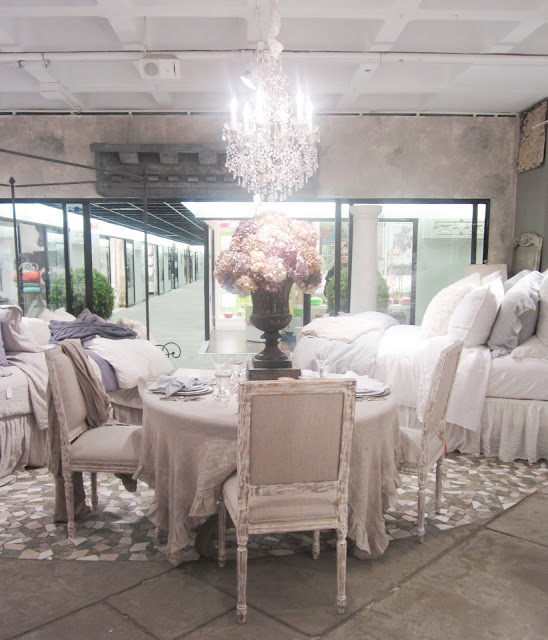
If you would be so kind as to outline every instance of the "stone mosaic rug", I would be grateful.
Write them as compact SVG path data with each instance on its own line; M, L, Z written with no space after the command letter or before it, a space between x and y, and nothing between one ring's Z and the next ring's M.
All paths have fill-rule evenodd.
M11 483L0 486L0 557L25 559L97 561L161 561L165 559L154 538L154 526L146 519L146 512L153 498L153 491L140 482L136 493L127 493L118 479L108 474L98 474L99 507L77 523L77 537L72 540L67 539L65 526L52 523L53 503L53 483L46 469L34 469L17 474ZM439 515L434 512L433 490L435 482L432 473L427 494L427 533L487 520L513 505L548 482L547 461L531 464L523 462L505 463L495 460L451 453L446 459L443 509ZM416 477L403 475L397 503L385 513L386 529L392 540L416 535L417 501ZM250 557L269 555L284 555L310 550L312 539L307 533L252 536L249 545ZM227 557L235 556L235 531L230 529L227 533ZM333 532L322 532L322 547L333 547L336 542Z

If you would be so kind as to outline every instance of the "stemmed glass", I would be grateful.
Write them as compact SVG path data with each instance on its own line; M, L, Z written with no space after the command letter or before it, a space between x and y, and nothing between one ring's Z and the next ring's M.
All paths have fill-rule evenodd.
M216 353L212 355L212 361L215 372L215 379L217 390L216 399L221 402L225 402L229 400L230 396L230 389L231 373L228 369L228 355Z
M216 353L212 355L212 359L213 367L215 371L228 371L228 358L226 354Z
M315 356L316 363L318 372L320 378L324 378L329 371L328 352L326 348L320 351L316 351Z
M227 402L230 398L230 389L231 375L230 371L224 370L219 370L215 372L216 385L217 387L217 392L216 399L221 402Z
M230 383L230 392L235 395L238 392L239 384L242 379L244 375L244 362L241 360L232 360L230 363L231 376Z

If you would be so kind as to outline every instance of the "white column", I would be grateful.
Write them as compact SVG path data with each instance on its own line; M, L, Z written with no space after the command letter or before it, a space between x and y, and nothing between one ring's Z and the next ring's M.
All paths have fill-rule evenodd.
M350 209L353 219L352 262L351 289L351 297L350 314L376 310L377 288L377 222L383 206L373 205L352 205Z

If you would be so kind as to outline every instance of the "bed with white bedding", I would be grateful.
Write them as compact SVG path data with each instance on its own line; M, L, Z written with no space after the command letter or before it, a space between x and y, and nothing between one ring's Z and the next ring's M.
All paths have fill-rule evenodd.
M378 314L359 314L346 319L345 323L362 322L373 328L361 335L356 331L350 345L342 324L337 337L338 318L325 318L325 325L333 324L320 341L317 327L313 332L306 326L293 356L293 365L307 369L314 368L314 354L326 349L334 372L339 373L350 370L362 375L373 376L389 385L397 399L401 426L419 428L433 371L441 350L455 340L463 340L464 346L447 415L446 448L476 455L495 456L506 462L521 458L532 462L548 457L548 275L535 272L522 272L504 284L496 274L481 281L477 273L442 290L430 303L421 327L388 324L379 330Z
M548 361L542 360L519 361L510 354L492 359L487 350L488 360L477 353L485 347L474 347L463 349L452 398L448 409L446 436L448 452L458 450L464 453L497 457L505 462L519 458L534 462L541 458L548 458ZM433 342L435 338L423 338L420 326L396 326L387 330L380 341L374 376L389 385L397 398L400 426L420 428L421 405L417 401L419 391L417 381L428 383L419 359L425 342ZM486 366L473 368L479 362Z
M36 319L24 319L18 306L0 306L0 327L3 340L0 344L1 356L0 362L7 366L0 366L0 479L25 466L41 466L45 464L46 454L47 411L46 405L47 371L44 354L49 336L46 323ZM116 375L118 389L111 392L113 417L119 421L139 424L142 415L139 386L144 387L147 381L172 371L172 365L159 348L146 340L138 339L111 340L104 338L96 338L86 342L85 346L109 363ZM97 376L101 378L101 372L96 361L89 358Z

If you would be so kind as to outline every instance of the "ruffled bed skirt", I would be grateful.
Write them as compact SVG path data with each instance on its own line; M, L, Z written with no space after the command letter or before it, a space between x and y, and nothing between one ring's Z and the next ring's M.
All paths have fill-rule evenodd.
M543 458L548 458L548 402L539 401L492 398L486 398L483 410L480 429L474 432L448 422L446 432L447 452L458 450L463 453L496 457L505 462L510 462L516 459L524 459L531 463ZM399 406L398 413L400 426L420 428L414 408Z
M37 429L33 413L18 416L0 419L0 478L8 475L27 466L44 466L46 458L46 431L41 431Z

